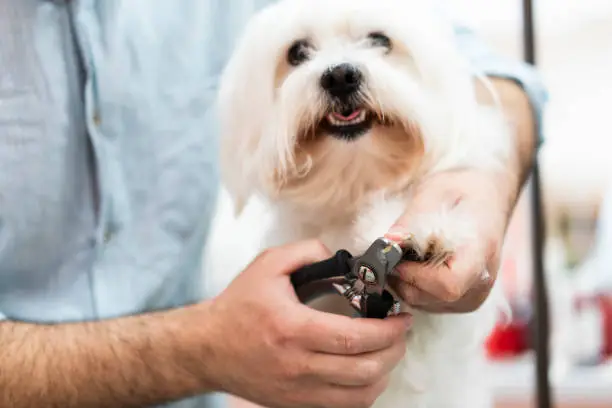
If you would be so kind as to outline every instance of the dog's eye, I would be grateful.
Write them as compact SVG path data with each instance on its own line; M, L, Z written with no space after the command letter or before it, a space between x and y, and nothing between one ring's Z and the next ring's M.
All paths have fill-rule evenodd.
M305 40L298 40L292 44L287 53L287 59L289 63L293 66L297 66L307 60L309 55L309 43Z
M369 34L368 33L368 38L371 42L372 45L376 47L382 47L390 50L392 46L392 44L391 40L388 36L381 32L373 32Z

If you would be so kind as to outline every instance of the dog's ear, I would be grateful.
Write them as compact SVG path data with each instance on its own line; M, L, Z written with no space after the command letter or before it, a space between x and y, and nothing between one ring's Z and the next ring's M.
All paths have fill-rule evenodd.
M238 40L220 79L216 108L220 123L220 163L222 180L235 204L235 214L239 215L247 204L250 198L257 190L262 188L265 180L270 178L270 174L264 174L271 166L260 146L274 103L274 75L278 49L275 44L265 47L269 25L265 20L262 12L251 18Z
M223 89L228 93L220 94L219 105L219 111L221 119L221 133L219 161L222 182L231 197L234 204L234 214L237 218L242 212L257 187L254 172L258 170L253 164L253 160L256 155L258 136L249 119L240 106L245 102L238 100L230 87ZM227 99L223 103L223 97Z

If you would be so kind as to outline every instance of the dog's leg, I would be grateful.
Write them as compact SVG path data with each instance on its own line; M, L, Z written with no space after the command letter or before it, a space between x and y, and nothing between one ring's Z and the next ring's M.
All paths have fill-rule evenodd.
M430 314L406 307L414 316L414 325L407 337L405 357L392 374L389 386L375 404L374 408L486 408L492 407L490 391L486 383L484 351L484 341L495 321L499 298L496 292L478 311L465 314ZM466 245L478 245L475 224L458 208L445 209L416 215L407 227L408 234L403 245L412 250L416 261L423 262L432 267L448 265L448 273L452 273L453 257ZM384 225L389 224L385 218Z

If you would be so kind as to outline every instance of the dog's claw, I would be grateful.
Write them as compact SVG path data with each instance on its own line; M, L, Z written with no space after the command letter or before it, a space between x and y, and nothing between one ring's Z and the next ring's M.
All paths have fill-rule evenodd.
M409 261L422 263L430 267L439 267L443 265L448 266L450 259L454 254L454 251L444 245L442 240L435 237L431 237L426 241L427 243L425 248L423 248L411 233L406 238L402 240L401 245L404 250L404 260Z

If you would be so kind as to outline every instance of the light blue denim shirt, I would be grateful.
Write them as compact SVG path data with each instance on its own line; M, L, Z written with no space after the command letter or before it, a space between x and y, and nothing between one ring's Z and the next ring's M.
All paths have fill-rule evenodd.
M187 304L203 298L200 265L217 191L214 102L217 80L238 31L252 12L270 1L210 0L76 0L70 1L0 0L0 319L39 322L83 321L126 315ZM483 46L466 28L457 27L457 40L476 68L486 73L512 78L519 82L529 94L539 121L546 94L536 72L523 64L503 59ZM208 398L178 402L173 408L209 407Z

